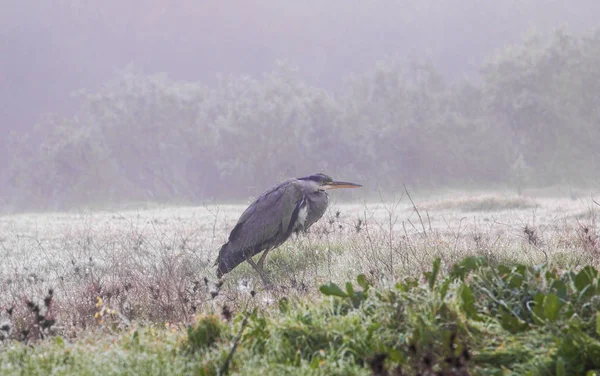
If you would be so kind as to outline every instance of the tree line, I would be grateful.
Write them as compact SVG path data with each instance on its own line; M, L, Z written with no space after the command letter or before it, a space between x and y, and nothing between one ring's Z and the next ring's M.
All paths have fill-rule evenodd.
M466 185L524 187L566 183L574 185L595 183L600 172L600 31L579 37L560 30L549 36L534 35L489 57L474 76L446 77L431 63L385 59L364 73L347 77L342 89L336 92L308 84L290 63L279 63L274 70L260 77L220 76L211 87L201 82L176 81L162 74L143 75L130 68L95 92L79 91L80 107L74 116L47 115L35 128L36 137L25 133L10 134L8 167L0 175L0 190L5 206L17 209L63 208L92 203L111 203L141 200L198 202L252 197L278 180L320 171L336 176L391 187L412 184L431 188Z

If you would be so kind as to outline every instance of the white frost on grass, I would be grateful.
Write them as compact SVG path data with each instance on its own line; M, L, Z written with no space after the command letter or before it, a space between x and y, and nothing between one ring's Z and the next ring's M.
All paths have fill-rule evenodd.
M240 204L196 207L159 207L150 209L117 211L99 210L80 212L4 215L0 220L0 307L7 307L27 297L43 297L49 288L54 288L56 299L67 310L99 293L116 295L135 290L135 299L114 302L143 312L145 307L156 306L168 312L186 304L197 306L195 302L183 302L179 295L194 290L189 299L198 299L202 279L215 280L214 262L219 249L245 207ZM309 234L295 237L269 255L265 266L277 284L302 294L315 292L323 282L353 280L361 272L374 281L389 283L406 276L418 276L429 268L433 259L440 256L447 267L464 256L476 254L487 258L537 264L554 258L573 263L590 262L591 255L583 252L575 241L577 228L585 221L594 226L597 209L589 201L564 198L530 198L536 205L518 209L465 212L456 208L466 205L466 197L444 197L441 206L439 200L420 200L413 197L418 213L407 197L395 203L334 204L321 220L312 227ZM262 286L252 268L242 265L228 275L218 299L247 295L245 288ZM541 241L536 245L530 244L523 230L526 225L534 228ZM276 297L268 295L261 304L271 305ZM503 195L492 200L502 205Z

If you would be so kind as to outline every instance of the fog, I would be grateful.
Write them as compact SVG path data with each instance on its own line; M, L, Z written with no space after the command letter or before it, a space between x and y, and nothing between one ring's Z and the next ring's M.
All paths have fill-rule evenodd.
M337 178L368 184L367 195L378 189L400 190L404 183L419 189L469 186L510 188L520 193L524 188L559 184L594 186L600 173L598 145L600 141L600 31L597 27L600 3L592 0L573 2L538 0L512 1L339 1L179 1L176 7L166 1L7 1L0 8L0 204L13 210L58 208L135 201L198 202L246 199L285 178L321 171Z

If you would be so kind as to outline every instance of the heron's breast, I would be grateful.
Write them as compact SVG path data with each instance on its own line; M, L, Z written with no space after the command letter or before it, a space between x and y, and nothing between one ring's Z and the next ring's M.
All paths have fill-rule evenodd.
M306 202L299 210L298 215L297 222L295 228L304 227L305 224L307 219L308 213L308 205Z

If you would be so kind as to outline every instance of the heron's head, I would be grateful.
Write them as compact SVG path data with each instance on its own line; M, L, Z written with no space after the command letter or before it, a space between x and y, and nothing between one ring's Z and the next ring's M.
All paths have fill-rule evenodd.
M358 188L363 186L358 184L348 182L340 181L335 181L330 177L326 175L321 173L317 173L312 175L300 178L299 179L312 187L315 191L317 190L326 191L324 190L343 188Z

